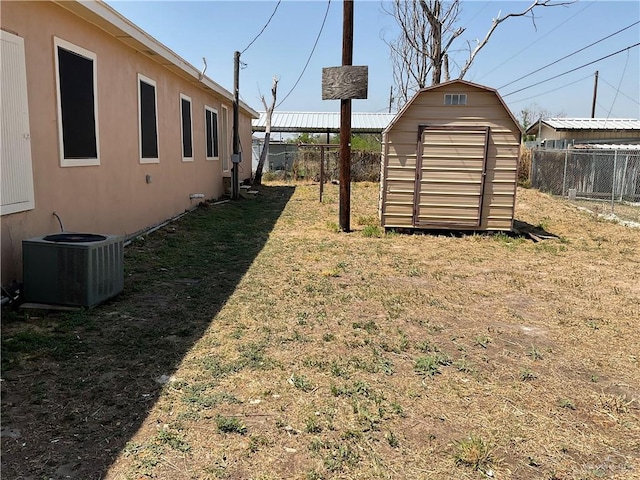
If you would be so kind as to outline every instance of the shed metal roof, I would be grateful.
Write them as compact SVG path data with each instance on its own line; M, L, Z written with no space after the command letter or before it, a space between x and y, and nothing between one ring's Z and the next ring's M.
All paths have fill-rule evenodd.
M273 112L271 126L271 132L281 132L336 133L340 131L340 113L336 112ZM353 133L381 133L394 118L395 114L379 113L352 113L351 128ZM265 131L266 121L266 112L259 112L259 118L252 121L252 130L260 132Z
M549 118L542 119L542 123L556 130L640 130L640 120L636 119L606 118ZM537 132L537 128L538 122L531 126L527 131Z

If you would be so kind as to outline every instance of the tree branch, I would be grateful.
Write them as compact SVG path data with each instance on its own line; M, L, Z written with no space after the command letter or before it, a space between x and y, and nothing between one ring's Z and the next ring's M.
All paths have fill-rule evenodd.
M514 17L520 17L525 16L531 12L532 14L532 20L535 29L535 16L533 13L533 9L537 7L550 7L568 5L576 2L578 0L563 0L559 1L551 0L536 0L520 13L510 13L503 17L500 17L500 11L497 17L493 19L492 24L489 30L482 41L478 42L474 50L470 54L469 58L465 63L460 73L458 78L462 79L469 69L475 58L480 51L488 42L493 33L500 24L509 18Z

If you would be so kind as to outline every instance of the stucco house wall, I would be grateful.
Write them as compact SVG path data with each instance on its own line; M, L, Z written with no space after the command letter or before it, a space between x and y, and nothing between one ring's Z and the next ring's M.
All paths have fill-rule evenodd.
M103 19L97 18L79 2L2 2L1 29L24 39L30 136L35 208L1 216L2 285L22 278L21 243L23 239L59 231L60 227L52 212L59 214L67 231L130 235L174 216L195 205L201 198L191 199L190 194L203 194L205 199L223 196L223 177L231 174L223 171L223 165L230 165L233 109L230 92L216 92L183 69L163 65L154 59L153 52L144 53L116 37L118 30ZM62 166L58 125L57 73L54 42L56 37L95 54L97 70L97 128L99 135L99 166ZM159 159L156 163L140 163L138 74L156 81ZM193 145L193 159L183 161L181 94L191 98L191 114ZM217 111L219 152L218 159L207 159L206 148L205 105ZM239 129L242 151L251 153L251 120L258 114L245 104L240 107ZM251 176L250 157L246 155L239 171L241 180ZM128 25L132 25L107 6L103 4L96 6ZM226 135L222 130L222 116L225 112L228 116ZM227 158L222 157L225 143Z

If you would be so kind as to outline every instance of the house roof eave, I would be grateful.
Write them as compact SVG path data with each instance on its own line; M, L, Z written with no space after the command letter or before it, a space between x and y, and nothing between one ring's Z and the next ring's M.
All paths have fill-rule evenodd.
M132 22L127 19L103 1L52 0L58 5L73 13L79 17L95 25L137 51L161 65L204 89L212 92L215 96L233 103L234 99L232 93L207 76L202 76L199 70L170 49L161 43ZM239 107L252 118L258 118L258 112L240 100Z

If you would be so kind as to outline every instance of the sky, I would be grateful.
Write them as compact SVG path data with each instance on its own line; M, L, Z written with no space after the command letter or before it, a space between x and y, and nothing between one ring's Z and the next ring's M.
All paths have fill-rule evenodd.
M263 93L269 102L273 76L279 77L277 111L339 111L339 101L321 99L321 68L341 65L343 3L339 0L324 1L283 0L262 34L258 35L274 11L277 1L106 1L109 5L194 66L202 70L204 56L207 63L206 75L227 89L232 91L234 51L241 51L242 68L239 77L241 99L257 111L264 110L260 98ZM599 71L596 117L623 118L640 118L640 46L632 48L583 68L579 67L640 42L640 23L604 40L600 40L640 20L640 1L581 1L569 5L535 9L535 26L530 18L510 18L498 26L489 42L477 56L465 79L497 89L515 116L523 109L546 110L549 114L570 117L587 117L591 115L595 70ZM368 99L353 100L353 112L387 112L393 78L389 47L384 43L397 37L398 27L392 17L384 12L391 4L378 0L355 0L354 5L354 38L353 65L368 65ZM531 1L468 1L463 1L459 24L466 30L452 46L451 73L453 79L468 55L468 48L484 37L494 17L525 9ZM538 72L533 72L594 42L598 43ZM577 68L577 70L548 81L543 81ZM306 71L295 85L308 60ZM320 33L315 52L310 54Z

